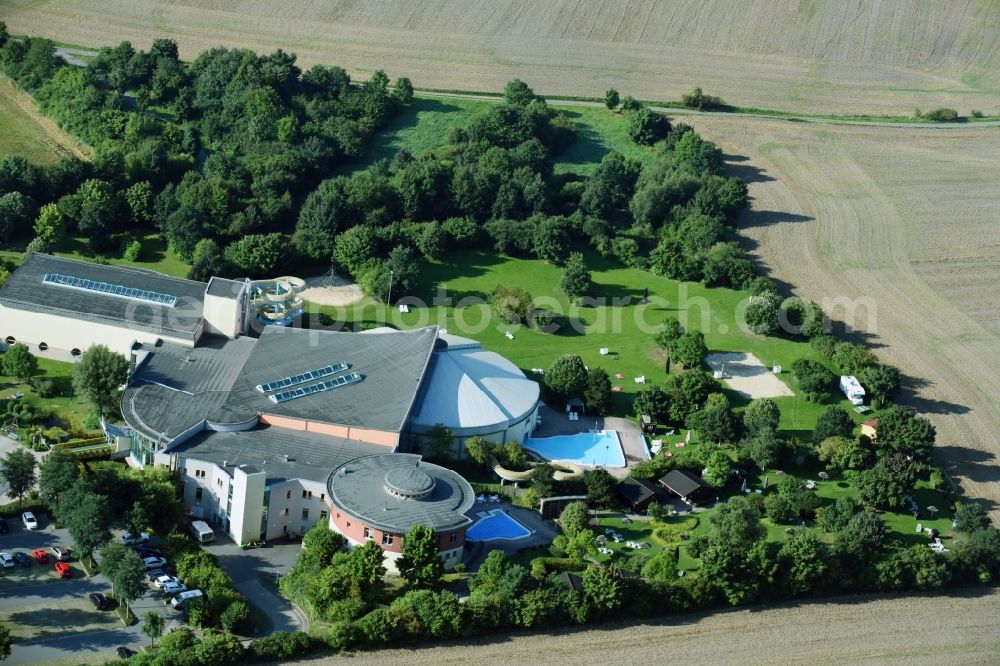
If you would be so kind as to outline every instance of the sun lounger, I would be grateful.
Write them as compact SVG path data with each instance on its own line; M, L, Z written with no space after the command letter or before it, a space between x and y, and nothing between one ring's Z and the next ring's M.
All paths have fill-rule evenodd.
M409 313L409 306L406 304L400 304L399 307L399 312L402 313Z
M608 355L609 351L610 350L606 347L601 347L599 351L600 355Z
M645 382L645 376L639 376L634 378L634 382L638 384L644 384Z
M476 503L485 503L486 501L486 497L482 495L480 495L475 498Z
M509 340L514 340L514 336L511 332L507 331L505 334L505 337Z
M492 503L499 503L500 499L498 495L491 495L488 500Z

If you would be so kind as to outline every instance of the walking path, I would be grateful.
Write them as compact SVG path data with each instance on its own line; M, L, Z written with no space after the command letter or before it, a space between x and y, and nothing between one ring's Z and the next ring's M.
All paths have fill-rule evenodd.
M716 111L708 111L652 105L646 105L650 110L669 115L692 115L732 117L748 117L790 121L800 123L805 122L819 124L850 125L909 128L956 129L974 127L1000 127L1000 120L986 120L974 122L935 123L864 120L857 120L806 115L775 115L763 113ZM503 98L495 95L468 93L456 93L418 90L415 94L420 97L451 98L483 101L499 103L503 102ZM606 108L603 102L583 100L550 99L549 105L559 107L573 107Z

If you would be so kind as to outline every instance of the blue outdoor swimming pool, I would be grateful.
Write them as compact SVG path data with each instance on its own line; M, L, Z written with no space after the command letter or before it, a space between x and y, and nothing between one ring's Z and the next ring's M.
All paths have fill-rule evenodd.
M502 510L494 510L487 516L477 521L472 527L467 530L466 539L474 541L485 541L499 539L514 540L529 536L531 532L515 519Z
M524 447L549 460L571 462L580 464L610 467L626 467L624 454L616 431L604 431L580 433L573 435L563 435L544 438L526 438L523 443Z

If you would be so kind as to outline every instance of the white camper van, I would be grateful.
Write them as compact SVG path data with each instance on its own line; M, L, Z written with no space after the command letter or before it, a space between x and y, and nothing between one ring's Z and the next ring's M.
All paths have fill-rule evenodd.
M853 405L864 405L865 391L855 376L840 376L840 389L850 401Z
M198 520L200 521L193 521L190 526L190 531L197 541L204 543L213 541L215 536L214 532L206 522Z

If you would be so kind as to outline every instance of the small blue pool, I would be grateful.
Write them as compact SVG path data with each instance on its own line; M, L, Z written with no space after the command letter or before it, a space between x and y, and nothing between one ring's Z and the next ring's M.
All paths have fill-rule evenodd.
M473 541L506 540L515 540L529 536L531 532L503 510L497 509L492 511L486 516L477 521L472 527L467 530L466 538Z
M625 467L627 463L616 431L605 431L590 432L541 438L526 438L523 444L526 448L551 461L565 461L585 465L609 467Z

